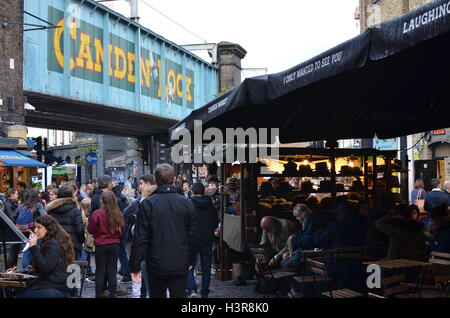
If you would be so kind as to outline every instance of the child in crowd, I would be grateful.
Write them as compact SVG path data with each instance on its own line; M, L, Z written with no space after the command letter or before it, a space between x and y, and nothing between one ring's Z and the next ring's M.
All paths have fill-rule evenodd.
M92 276L96 274L94 274L90 265L91 256L94 251L94 237L88 233L87 228L91 207L91 198L86 198L81 201L80 204L82 215L83 221L85 225L85 242L82 251L81 260L88 262L87 272L86 276Z

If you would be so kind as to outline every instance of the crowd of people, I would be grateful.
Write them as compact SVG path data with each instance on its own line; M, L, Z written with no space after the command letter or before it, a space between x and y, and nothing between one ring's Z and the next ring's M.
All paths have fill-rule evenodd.
M7 267L16 272L21 251L21 271L37 275L37 280L18 297L55 298L72 296L80 291L75 288L68 288L67 283L69 272L65 269L76 260L87 261L87 275L89 280L95 283L95 295L99 298L113 298L129 293L117 285L117 274L122 275L121 283L132 283L132 297L164 298L168 295L175 298L198 297L195 270L199 254L202 273L201 297L208 298L212 261L212 244L219 221L215 186L196 183L183 191L182 177L176 178L174 168L166 163L157 167L154 175L142 175L136 190L130 177L124 185L117 185L111 177L105 175L92 183L78 187L74 182L64 182L58 187L48 187L42 193L36 189L27 189L27 184L19 183L17 188L8 190L3 199L5 213L28 238L29 249L22 245L12 245L7 260ZM95 272L90 262L93 255L95 259Z
M28 238L29 249L22 245L11 245L7 261L7 268L16 269L22 249L21 268L38 276L37 281L18 296L23 297L66 297L80 291L67 286L67 266L78 260L87 262L87 276L95 285L95 295L100 298L121 296L129 293L118 286L117 275L122 276L121 283L132 283L132 297L146 297L159 298L209 297L213 255L213 243L220 227L218 212L218 185L215 180L208 182L207 187L202 183L189 184L186 176L175 177L175 171L172 166L164 164L157 167L154 175L142 175L136 188L130 178L124 185L117 185L111 177L104 176L79 188L72 182L64 182L58 187L47 187L43 193L20 182L16 188L8 190L3 199L4 210L7 215ZM431 251L450 253L450 219L448 210L450 199L450 182L445 183L443 192L439 180L432 180L433 191L426 193L422 180L417 180L410 204L390 204L385 211L370 210L368 202L355 200L350 195L319 199L302 195L292 198L292 219L266 215L261 218L261 238L259 243L270 255L269 267L295 269L304 272L303 250L332 250L340 248L365 246L366 255L380 258L425 260ZM328 271L338 287L362 290L361 265L348 260L344 262L328 264ZM198 261L202 272L201 289L199 295L195 277L195 268ZM95 271L90 261L95 256ZM256 266L256 272L260 273L262 269Z
M445 182L443 191L438 179L432 180L433 191L426 193L422 182L418 179L412 194L413 199L410 205L390 203L385 211L370 210L368 203L346 195L335 198L323 198L320 202L313 196L300 195L292 199L293 203L292 214L295 220L268 215L262 217L260 224L262 231L262 237L259 245L265 249L270 259L269 266L273 268L284 268L305 273L302 250L334 250L338 248L364 247L366 256L390 259L406 258L414 260L427 260L431 251L450 253L450 219L449 215L450 195L450 182ZM337 287L364 291L365 288L360 264L346 260L340 263L331 262L327 265L328 272ZM333 216L332 219L325 217L330 211ZM260 273L263 269L256 265L256 271Z

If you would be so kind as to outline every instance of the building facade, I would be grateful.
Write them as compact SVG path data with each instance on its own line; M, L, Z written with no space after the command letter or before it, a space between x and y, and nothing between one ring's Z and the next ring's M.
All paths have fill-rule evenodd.
M413 189L414 180L421 178L425 181L426 190L430 190L431 186L430 181L434 178L438 178L443 182L450 179L450 137L450 129L443 128L439 130L423 132L424 133L408 136L406 146L408 150L409 189ZM434 0L360 0L359 16L361 32L364 32L368 28L377 24L414 10Z
M17 125L24 125L24 120L23 73L23 30L24 26L22 25L24 12L23 11L23 1L0 0L0 78L0 135L6 138L8 126Z

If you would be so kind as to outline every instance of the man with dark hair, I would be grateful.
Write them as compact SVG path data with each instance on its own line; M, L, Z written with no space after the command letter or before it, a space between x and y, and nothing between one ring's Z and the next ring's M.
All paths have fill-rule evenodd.
M155 183L155 177L151 174L146 174L140 177L140 186L144 183L151 185L154 185Z
M192 194L190 189L189 187L189 183L188 181L184 181L182 186L183 194L186 198L190 198Z
M146 174L140 177L138 191L139 193L137 197L123 212L125 220L127 226L126 230L130 238L134 238L131 229L135 222L135 220L139 211L139 206L142 199L142 194L155 184L155 177L151 174ZM141 286L141 297L146 298L148 291L148 285L146 269L145 262L142 256L141 262L142 274L143 278L143 282ZM133 253L137 253L131 249L130 259Z
M149 275L150 293L152 298L165 298L167 288L172 298L186 298L186 290L187 273L193 266L196 250L196 226L192 204L189 200L183 197L172 184L174 176L174 168L166 163L156 167L155 176L157 187L151 196L141 202L135 228L135 233L130 260L130 264L133 280L140 280L141 260L145 258Z
M439 180L437 179L431 179L431 184L433 188L431 192L427 195L426 196L424 205L424 209L429 212L430 212L436 207L446 205L444 206L448 206L448 197L447 193L442 191L441 188L441 184Z
M210 197L205 195L205 186L201 183L197 183L192 186L192 194L191 199L194 209L194 215L197 226L197 231L198 251L200 256L200 260L202 275L202 287L201 294L202 298L208 298L211 275L212 257L213 259L212 245L214 238L214 233L219 223L217 210L216 210ZM188 297L193 298L197 298L197 286L195 281L194 270L196 269L191 269L188 274L188 286L187 284ZM197 264L197 255L195 255L193 265Z
M18 182L16 188L17 191L19 195L19 200L22 204L24 200L24 194L27 187L27 184L23 182Z
M107 191L111 191L114 186L114 184L113 179L109 176L103 176L98 179L98 188L93 189L93 194L91 204L91 214L95 211L99 209L100 209L100 197L103 192Z

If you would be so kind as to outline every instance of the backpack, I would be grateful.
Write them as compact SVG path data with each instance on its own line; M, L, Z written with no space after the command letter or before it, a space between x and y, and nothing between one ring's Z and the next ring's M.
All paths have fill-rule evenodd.
M20 210L16 220L16 225L20 231L27 233L28 233L28 230L34 230L35 226L35 223L33 214L31 210L27 208L24 207L20 209Z

